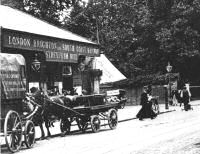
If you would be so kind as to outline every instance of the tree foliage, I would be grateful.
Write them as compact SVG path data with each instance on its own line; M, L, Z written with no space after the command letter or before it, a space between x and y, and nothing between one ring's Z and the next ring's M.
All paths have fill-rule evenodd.
M71 14L70 19L66 23L69 29L70 29L74 32L97 41L97 29L101 47L105 53L120 70L122 72L129 78L136 78L140 76L147 76L150 74L166 74L166 66L169 61L173 67L173 72L180 72L181 77L184 79L188 79L194 82L199 82L200 74L199 62L200 18L200 0L125 0L121 1L115 0L107 0L103 1L99 0L90 0L88 5L79 6L78 9L74 7Z
M67 10L80 0L2 0L1 4L2 3L4 5L8 5L10 6L21 10L35 16L52 24L56 25L61 26L61 22L60 19L63 14L63 12L67 11Z
M156 31L155 35L156 39L159 44L158 50L165 54L167 58L166 60L171 61L172 65L173 65L176 72L180 72L182 77L188 80L188 79L192 81L198 82L199 75L193 72L200 72L199 68L195 65L199 62L199 36L200 38L199 19L200 16L199 11L200 5L199 0L171 0L170 7L167 8L166 12L166 18L159 18L159 15L163 15L158 12L156 14L152 13L152 18L156 23ZM163 12L165 10L160 10Z
M70 20L67 20L66 24L70 30L83 36L88 36L93 40L98 42L99 38L101 48L106 54L110 59L113 59L113 63L123 72L126 74L130 74L133 72L127 70L141 70L134 65L134 64L129 62L134 55L132 48L135 48L135 44L137 44L137 36L135 32L136 27L145 23L140 17L143 12L147 17L148 15L142 7L146 7L141 4L143 3L137 5L131 1L124 2L120 2L117 0L111 0L103 1L99 0L95 0L90 2L85 6L74 7L71 13ZM137 31L140 31L139 27Z
M73 32L100 43L101 49L118 69L130 79L135 79L142 78L151 74L153 75L162 75L166 73L166 66L169 61L173 67L172 72L178 72L183 79L198 83L200 82L200 58L199 54L200 42L200 0L114 0L89 0L88 3L84 3L80 0L14 0L2 0L2 3L9 3L20 9L25 11L51 23L63 26ZM69 16L68 15L62 23L60 20L61 13L72 7Z

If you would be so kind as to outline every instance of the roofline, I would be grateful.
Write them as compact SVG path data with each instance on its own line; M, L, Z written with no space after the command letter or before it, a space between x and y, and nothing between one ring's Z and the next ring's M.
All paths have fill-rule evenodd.
M90 42L92 43L82 42L81 43L91 44L100 46L99 45L99 43L94 42L90 40L89 39L74 33L72 33L72 32L65 29L57 26L44 20L39 18L40 17L36 17L28 13L23 11L16 8L14 8L8 5L4 5L0 4L0 5L8 7L20 12L30 16L36 19L46 23L60 29L70 33L77 36ZM62 38L58 38L61 39L67 40L69 39ZM76 41L74 40L69 40L72 41ZM7 29L9 28L5 28L3 29ZM36 33L32 33L30 34L34 34ZM79 42L81 41L77 41L75 42ZM31 32L26 32L29 33ZM35 34L38 35L40 34ZM45 36L47 35L42 35ZM56 38L58 37L53 37ZM1 27L3 27L2 25ZM50 37L49 35L48 37Z
M77 41L75 40L71 40L69 39L56 37L44 35L32 33L30 32L28 32L17 30L6 28L2 26L0 26L1 29L4 30L12 32L13 30L13 32L17 32L27 34L35 35L36 36L40 36L51 39L56 39L66 41L77 43L81 44L85 44L93 46L95 46L99 47L101 45L99 44L95 44L84 42ZM2 32L3 34L3 31Z

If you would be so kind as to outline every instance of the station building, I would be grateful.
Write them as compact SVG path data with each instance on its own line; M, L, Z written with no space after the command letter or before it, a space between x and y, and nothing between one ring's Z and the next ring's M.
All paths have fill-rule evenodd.
M99 76L101 76L101 70L94 69L93 62L94 57L98 57L100 54L99 48L99 44L98 44L80 36L72 33L68 31L50 24L21 11L12 8L8 6L0 5L0 52L4 53L17 54L22 54L26 61L26 67L24 68L26 72L27 88L29 91L31 87L39 87L45 90L51 89L56 86L61 94L63 90L70 90L74 87L78 87L79 90L85 89L90 94L99 93Z

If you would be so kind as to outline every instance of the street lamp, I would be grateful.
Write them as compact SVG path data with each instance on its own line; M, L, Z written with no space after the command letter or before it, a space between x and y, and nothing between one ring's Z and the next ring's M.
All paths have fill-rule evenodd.
M35 58L31 63L31 68L32 68L34 72L39 73L40 73L41 67L41 63L38 59L38 54L35 54ZM39 74L39 89L41 86L41 74Z
M168 62L168 65L166 67L167 73L168 71L169 79L169 84L168 82L169 86L169 91L168 98L169 98L167 103L166 101L166 105L165 108L168 109L169 107L168 106L171 96L171 87L170 74L172 70L172 65L171 67L170 62Z
M35 58L32 62L31 65L32 69L36 72L39 72L41 67L41 63L38 59L37 60L38 56L39 55L35 54Z

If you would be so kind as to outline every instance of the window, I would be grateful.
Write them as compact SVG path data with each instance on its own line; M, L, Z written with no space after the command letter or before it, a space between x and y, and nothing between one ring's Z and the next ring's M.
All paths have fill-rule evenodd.
M62 75L65 76L71 76L72 74L72 70L71 66L68 66L64 65L62 71Z

